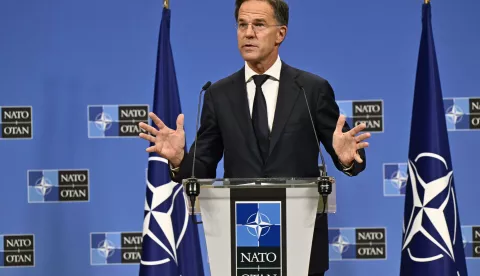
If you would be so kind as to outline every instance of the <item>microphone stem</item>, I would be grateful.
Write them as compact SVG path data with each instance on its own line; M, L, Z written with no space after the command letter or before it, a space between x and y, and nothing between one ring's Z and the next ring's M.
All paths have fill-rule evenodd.
M319 149L320 156L322 165L322 170L320 171L321 175L322 176L326 176L325 160L324 159L321 149L316 130L312 116L309 106L305 91L303 87L299 85L303 92L305 100L307 106L308 112L312 126L314 132L317 145Z
M196 151L198 134L198 130L200 118L200 114L201 98L202 94L205 90L202 89L202 90L199 95L198 105L197 110L197 114L196 129L194 145L192 170L192 178L195 178L194 174L196 159Z

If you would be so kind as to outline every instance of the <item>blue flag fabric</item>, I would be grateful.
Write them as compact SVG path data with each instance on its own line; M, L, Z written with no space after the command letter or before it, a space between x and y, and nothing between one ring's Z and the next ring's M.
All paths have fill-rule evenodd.
M204 276L198 233L198 229L189 218L188 208L182 185L170 180L168 161L151 152L148 162L147 184L143 233L142 256L139 276ZM160 27L153 107L153 112L158 115L169 128L176 129L176 117L181 113L181 109L173 57L170 41L170 26L171 10L164 8Z
M431 22L431 4L424 4L422 17L423 25L418 61L411 122L410 145L408 157L408 179L405 200L401 262L400 276L467 276L465 256L461 231L461 227L454 184L454 180L443 101Z

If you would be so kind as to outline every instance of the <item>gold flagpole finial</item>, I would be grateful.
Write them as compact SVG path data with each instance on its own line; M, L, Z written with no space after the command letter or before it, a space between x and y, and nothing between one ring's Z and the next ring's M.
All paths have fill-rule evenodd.
M424 1L425 4L429 4L430 2L430 0L424 0Z
M169 0L164 0L164 8L169 9Z

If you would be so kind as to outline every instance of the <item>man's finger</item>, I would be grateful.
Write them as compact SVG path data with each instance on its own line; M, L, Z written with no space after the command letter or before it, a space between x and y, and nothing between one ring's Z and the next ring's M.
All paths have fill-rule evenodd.
M152 112L151 113L150 111L149 116L155 124L159 129L160 130L165 127L166 127L166 126L160 118Z
M151 134L156 136L158 133L158 131L153 127L149 125L144 123L145 122L140 122L139 125L139 127L146 131L146 132L151 133Z
M179 114L176 121L177 127L177 131L179 130L183 130L184 124L184 116L183 114Z
M344 132L342 130L344 126L346 119L347 118L343 115L340 115L337 121L335 132L340 132L340 133Z
M151 146L147 148L146 151L150 153L155 152L155 146Z
M355 139L357 142L362 142L362 141L371 137L371 134L369 133L363 133L363 134L356 136Z
M365 129L366 128L366 124L365 123L361 123L363 124L360 124L350 130L349 133L353 136L354 136Z
M359 154L357 152L354 157L357 162L359 163L363 163L363 161Z
M140 133L139 136L144 139L152 143L155 143L155 137L144 133Z
M358 143L357 146L357 150L360 149L365 148L369 146L369 143L367 142L360 142L362 143Z

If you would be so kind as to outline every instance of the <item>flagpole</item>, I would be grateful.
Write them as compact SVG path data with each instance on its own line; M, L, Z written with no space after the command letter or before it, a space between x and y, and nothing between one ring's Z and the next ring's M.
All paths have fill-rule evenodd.
M164 0L164 8L169 9L169 0Z
M424 0L425 5L426 4L429 4L430 2L430 0ZM164 0L167 1L169 0Z

